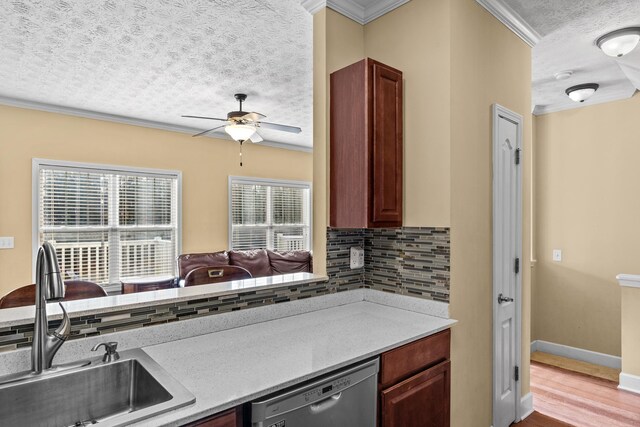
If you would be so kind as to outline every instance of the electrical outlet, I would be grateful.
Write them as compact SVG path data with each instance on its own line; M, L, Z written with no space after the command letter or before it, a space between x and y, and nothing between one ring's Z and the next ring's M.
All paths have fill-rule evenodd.
M552 257L553 261L557 262L561 262L562 260L562 250L558 249L554 249L552 255Z
M360 247L350 247L350 268L353 269L364 268L364 249Z
M13 249L14 247L14 237L0 237L0 249Z

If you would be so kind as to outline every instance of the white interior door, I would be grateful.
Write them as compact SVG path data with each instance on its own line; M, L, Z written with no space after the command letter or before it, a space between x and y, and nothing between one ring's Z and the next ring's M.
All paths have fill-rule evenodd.
M493 398L494 402L493 427L507 427L514 421L519 420L520 387L519 382L520 348L520 324L521 304L520 295L521 233L521 177L520 170L522 117L498 105L494 105L493 154L493 318L493 341L494 349L493 372Z

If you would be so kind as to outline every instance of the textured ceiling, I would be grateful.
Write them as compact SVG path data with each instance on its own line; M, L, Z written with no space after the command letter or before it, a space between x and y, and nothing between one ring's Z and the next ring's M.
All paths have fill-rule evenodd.
M630 97L640 85L640 49L618 60L605 55L594 43L598 37L610 31L631 26L640 26L640 0L573 0L569 1L553 0L502 0L510 7L525 21L542 36L541 40L532 50L532 71L533 87L532 98L536 113L541 113L573 108ZM594 96L581 105L570 100L565 94L565 89L571 86L591 82L600 84L600 88ZM555 79L554 74L564 70L571 70L575 72L571 78L559 81Z
M211 122L180 118L182 114L225 117L228 111L238 109L232 94L239 92L250 94L243 109L267 114L267 121L299 126L304 130L298 135L262 129L265 140L310 147L312 143L312 18L296 0L101 0L13 0L0 2L0 96L203 129L214 127Z

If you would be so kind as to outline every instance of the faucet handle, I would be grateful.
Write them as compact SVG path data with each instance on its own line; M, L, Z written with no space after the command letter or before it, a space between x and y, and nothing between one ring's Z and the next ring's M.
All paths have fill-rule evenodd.
M51 334L62 341L66 340L69 336L71 331L71 323L67 312L61 302L58 303L62 311L63 315L62 321L58 328Z
M105 346L105 353L102 359L103 362L110 362L115 360L119 360L120 357L117 351L118 342L105 342L95 345L90 351L97 351L101 346Z

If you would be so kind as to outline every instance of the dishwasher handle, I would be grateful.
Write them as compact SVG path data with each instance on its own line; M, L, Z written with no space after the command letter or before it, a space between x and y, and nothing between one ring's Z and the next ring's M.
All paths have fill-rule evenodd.
M317 414L329 409L337 404L343 392L341 392L331 396L328 398L316 403L310 405L310 412L313 414Z

